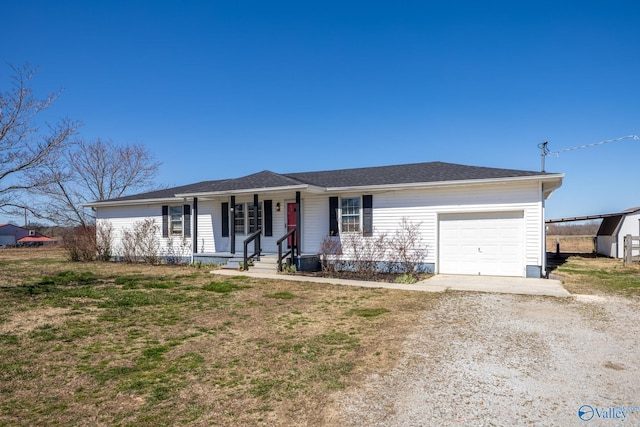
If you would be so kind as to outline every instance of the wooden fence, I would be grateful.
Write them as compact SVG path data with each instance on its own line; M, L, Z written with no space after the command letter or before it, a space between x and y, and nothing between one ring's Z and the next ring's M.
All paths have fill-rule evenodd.
M624 235L624 265L626 266L631 265L635 261L640 261L640 236Z

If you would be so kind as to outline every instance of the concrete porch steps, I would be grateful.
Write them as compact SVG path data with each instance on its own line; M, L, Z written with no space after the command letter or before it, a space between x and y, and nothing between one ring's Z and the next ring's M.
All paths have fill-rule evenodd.
M267 254L262 256L261 254L260 261L253 260L254 265L249 267L249 271L255 272L276 273L278 269L277 260L277 255L271 254Z
M277 255L273 254L266 254L260 256L260 261L253 260L253 265L249 265L249 271L257 272L272 273L277 273ZM239 270L241 264L245 261L241 255L240 257L232 257L220 268L230 270Z

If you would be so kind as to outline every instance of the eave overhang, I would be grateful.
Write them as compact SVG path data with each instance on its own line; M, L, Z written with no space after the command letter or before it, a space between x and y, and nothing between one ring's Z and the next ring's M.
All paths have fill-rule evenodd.
M305 184L300 185L273 187L269 187L251 188L235 190L228 190L208 192L181 193L176 195L176 197L183 198L187 198L200 197L204 198L225 196L247 194L254 194L277 193L291 191L298 191L307 190L310 192L321 192L325 189L311 185Z
M243 189L206 192L178 193L173 197L166 198L121 200L94 202L82 204L82 206L94 208L100 207L138 205L181 202L196 197L205 199L235 195L252 194L264 194L297 191L303 191L316 194L358 191L395 191L413 189L419 189L475 186L529 182L541 182L543 186L543 192L545 200L556 189L561 186L565 174L546 174L526 176L460 180L373 185L329 187L324 187L307 184L294 185L290 186L250 188Z
M437 188L471 186L477 186L491 184L503 184L525 182L542 182L545 186L545 192L550 193L561 186L564 174L550 174L546 175L538 175L517 177L459 180L395 184L356 186L327 187L325 192L335 192L358 191L368 190L369 191L390 191L412 189Z
M135 205L157 204L160 203L171 203L182 202L184 198L176 197L172 197L168 198L161 198L143 199L123 200L103 201L93 202L81 204L81 206L94 208L99 207L124 206Z

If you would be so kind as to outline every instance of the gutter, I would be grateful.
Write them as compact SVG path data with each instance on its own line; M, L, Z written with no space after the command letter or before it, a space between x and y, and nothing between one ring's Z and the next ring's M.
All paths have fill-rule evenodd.
M139 199L124 200L104 201L100 201L80 204L80 206L93 208L98 207L120 206L139 205L149 204L182 202L184 198L178 197L172 197L170 198Z
M224 196L242 194L267 193L297 190L321 188L305 184L301 185L290 186L272 187L253 188L234 190L228 190L208 192L184 193L176 194L176 197L184 198L195 197L203 197Z
M522 177L493 178L487 179L479 179L448 181L426 182L417 183L393 184L358 186L327 187L325 191L328 192L351 191L361 191L362 189L381 190L398 190L409 189L432 188L450 187L459 186L482 185L496 183L512 183L534 181L551 181L562 180L565 174L551 174L542 176L541 175ZM557 185L550 189L544 189L549 193L561 185Z

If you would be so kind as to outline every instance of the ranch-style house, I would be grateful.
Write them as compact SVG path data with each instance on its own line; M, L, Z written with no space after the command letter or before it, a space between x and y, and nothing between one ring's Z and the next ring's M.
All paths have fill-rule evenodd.
M489 275L543 278L546 272L545 223L545 200L562 184L563 174L464 165L440 162L410 164L296 173L276 173L267 170L243 177L203 182L86 204L95 210L97 227L109 223L113 230L113 253L117 256L122 249L122 232L147 219L155 220L160 254L174 254L180 246L180 255L192 261L228 263L248 258L280 253L282 260L289 259L300 269L317 269L321 245L328 236L337 241L353 233L367 238L382 233L393 234L403 218L419 226L420 240L427 249L421 264L423 269L438 274Z

